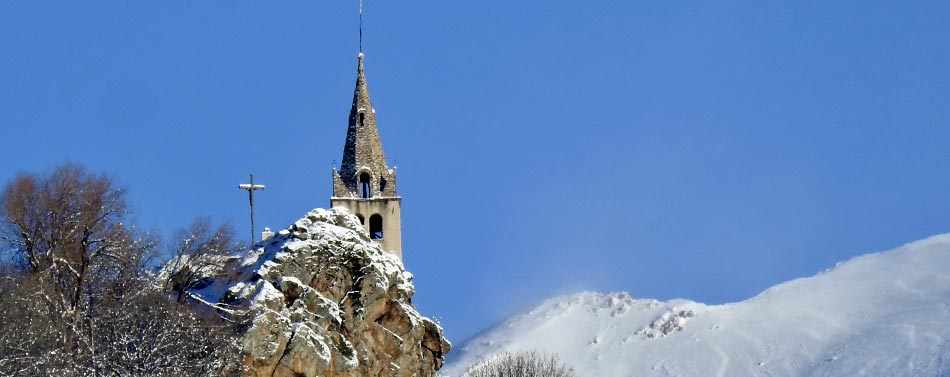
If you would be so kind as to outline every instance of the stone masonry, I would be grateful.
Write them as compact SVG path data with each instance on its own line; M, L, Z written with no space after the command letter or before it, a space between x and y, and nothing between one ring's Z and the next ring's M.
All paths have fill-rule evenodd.
M387 166L376 124L375 111L371 104L365 77L363 61L364 55L359 53L357 78L348 123L348 127L340 169L332 171L333 191L330 205L344 207L357 215L375 242L379 243L384 250L394 253L401 258L401 227L400 222L401 200L396 191L396 169Z

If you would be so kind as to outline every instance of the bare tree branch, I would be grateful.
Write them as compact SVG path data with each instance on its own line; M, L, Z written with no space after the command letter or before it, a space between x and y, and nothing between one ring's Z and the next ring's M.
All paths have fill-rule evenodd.
M155 238L138 233L123 223L127 210L123 191L106 175L94 174L75 164L65 164L46 174L19 173L0 193L0 238L9 255L0 260L0 349L0 375L116 376L169 375L214 375L236 363L235 324L212 318L200 318L188 307L168 299L168 290L160 289L147 264L159 249ZM181 263L184 280L177 281L185 297L203 276L216 273L214 262L231 250L230 228L223 225L216 230L201 228L194 241L186 244L180 255L193 257L192 264ZM217 307L224 314L229 308Z

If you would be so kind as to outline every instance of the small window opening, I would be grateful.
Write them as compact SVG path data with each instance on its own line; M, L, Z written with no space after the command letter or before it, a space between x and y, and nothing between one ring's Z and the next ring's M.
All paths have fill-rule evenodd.
M359 112L359 125L361 128L364 124L364 118L365 114L363 112Z
M370 198L371 194L370 181L370 175L367 173L362 173L359 178L360 188L361 194L361 198Z
M361 214L357 214L357 216L361 225L365 225L365 219Z
M369 218L370 224L370 233L371 239L383 239L383 221L382 217L378 214L374 214Z

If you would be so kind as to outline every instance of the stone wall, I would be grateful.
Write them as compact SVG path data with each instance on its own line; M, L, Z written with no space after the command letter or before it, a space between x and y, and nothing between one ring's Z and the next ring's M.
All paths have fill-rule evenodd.
M381 215L383 219L383 237L374 241L380 244L383 250L393 253L402 259L401 238L401 198L397 197L389 198L356 199L352 198L337 198L331 198L331 207L342 207L359 216L363 219L363 227L369 233L369 221L372 215L377 214Z

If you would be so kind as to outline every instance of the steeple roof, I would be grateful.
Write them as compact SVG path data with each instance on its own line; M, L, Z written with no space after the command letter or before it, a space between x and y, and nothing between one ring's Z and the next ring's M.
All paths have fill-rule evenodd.
M358 58L357 77L349 119L347 134L343 154L340 172L340 177L347 186L356 188L356 173L365 169L370 169L372 175L379 176L388 170L376 125L375 112L371 103L364 72L364 53L359 53Z

